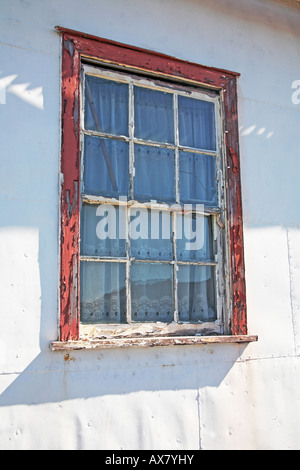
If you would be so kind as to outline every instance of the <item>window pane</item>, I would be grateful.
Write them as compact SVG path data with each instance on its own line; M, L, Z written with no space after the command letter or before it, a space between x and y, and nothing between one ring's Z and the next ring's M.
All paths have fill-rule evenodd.
M131 297L132 321L143 322L169 322L173 321L173 267L167 264L149 263L140 262L142 263L132 263L131 268Z
M192 152L179 152L179 176L180 196L181 202L187 203L190 202L206 203L212 205L217 205L218 201L217 192L216 169L216 158L213 156L191 153Z
M176 215L176 235L177 257L178 261L209 261L213 260L213 241L212 234L211 217L193 214L189 214L187 215Z
M135 137L140 139L156 141L157 142L174 143L174 128L173 105L173 94L139 87L134 87L134 102L135 124Z
M179 129L179 141L180 145L207 150L216 150L215 119L214 103L191 98L183 96L178 96Z
M85 323L122 323L126 322L126 291L125 284L126 268L125 263L89 262L81 262L81 266L80 275L81 279L80 292L80 311L81 321Z
M135 198L142 200L156 200L160 202L175 201L175 162L174 151L169 149L152 147L141 145L135 145L135 179L134 186Z
M106 204L96 205L91 205L83 204L81 211L81 255L91 256L126 257L126 227L122 226L126 223L126 208ZM120 230L119 224L122 224Z
M159 260L172 260L173 255L172 244L172 219L169 211L162 211L139 208L138 209L132 208L131 211L130 227L131 249L131 256L138 259Z
M85 106L85 129L118 135L124 135L128 136L128 103L129 89L127 84L117 82L96 77L86 75Z
M216 319L215 291L214 268L210 266L204 266L186 265L184 266L179 266L178 277L178 305L179 321L202 322L215 321Z
M100 138L92 136L85 136L84 147L84 193L92 195L98 195L116 197L128 194L129 180L129 143L118 140Z

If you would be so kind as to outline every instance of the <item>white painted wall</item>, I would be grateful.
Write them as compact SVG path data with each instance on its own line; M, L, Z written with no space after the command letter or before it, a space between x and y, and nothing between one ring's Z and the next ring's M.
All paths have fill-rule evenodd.
M0 0L0 384L0 449L299 449L300 421L299 383L300 379L300 209L299 205L300 149L299 133L300 105L292 102L292 82L300 78L300 10L296 2L282 2L274 0L87 0ZM259 335L259 342L247 346L229 345L73 352L67 362L63 354L50 352L47 345L57 337L58 283L58 183L60 148L60 39L54 31L56 25L62 26L168 54L183 59L240 72L239 87L240 132L249 333Z

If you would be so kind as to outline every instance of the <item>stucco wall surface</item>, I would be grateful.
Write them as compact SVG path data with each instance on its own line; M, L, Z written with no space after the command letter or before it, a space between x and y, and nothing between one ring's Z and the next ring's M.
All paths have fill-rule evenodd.
M300 143L299 138L300 106L295 99L292 83L300 78L300 10L296 3L265 0L99 0L0 0L0 367L0 449L255 449L300 449L300 419L300 296L299 292L300 278ZM60 83L60 38L53 28L57 25L168 54L186 60L239 72L239 115L249 334L258 334L260 341L247 346L228 344L143 349L80 351L70 353L50 352L48 343L57 338L59 247Z

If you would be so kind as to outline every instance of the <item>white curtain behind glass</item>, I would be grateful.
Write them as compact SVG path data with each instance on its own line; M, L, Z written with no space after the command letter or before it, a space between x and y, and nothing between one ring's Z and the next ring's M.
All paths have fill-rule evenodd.
M82 320L88 322L124 322L126 315L125 263L93 262L83 262L81 269L81 310ZM172 266L149 263L133 263L132 268L132 314L135 321L172 321L174 308ZM84 184L87 193L112 197L129 194L129 147L127 142L113 139L105 139L105 145L109 158L109 165L117 184L117 192L114 188L99 138L88 136L85 143ZM86 77L89 94L85 93L85 128L118 136L128 136L129 112L129 85L95 77ZM134 192L137 199L144 200L154 199L163 202L175 202L175 150L136 144L134 148L135 166ZM175 144L173 94L134 86L134 137L147 141ZM214 319L213 269L208 267L180 266L178 274L178 297L183 322ZM179 151L179 183L181 202L217 204L216 173L215 157ZM179 144L203 150L216 150L214 111L214 103L178 96ZM149 259L169 259L171 245L162 243L162 251L148 241L138 240L133 246L136 259L146 259L149 251ZM95 249L93 255L110 256L124 256L124 245L107 240L100 243L95 237ZM86 212L84 222L86 234L82 243L83 249L93 251L93 237L88 233L95 226ZM204 251L209 252L210 237L205 235ZM91 108L97 115L96 121Z

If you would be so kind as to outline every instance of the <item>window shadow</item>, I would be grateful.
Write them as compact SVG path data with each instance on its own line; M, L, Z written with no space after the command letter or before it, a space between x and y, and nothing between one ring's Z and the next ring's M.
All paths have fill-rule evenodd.
M61 402L74 399L86 399L108 395L124 395L142 391L157 392L183 390L194 390L197 394L199 389L206 387L218 387L234 365L240 358L247 345L227 344L212 345L146 348L142 349L136 348L128 350L120 349L109 350L62 352L47 352L39 354L8 386L0 396L0 407L19 405L30 405Z

